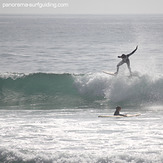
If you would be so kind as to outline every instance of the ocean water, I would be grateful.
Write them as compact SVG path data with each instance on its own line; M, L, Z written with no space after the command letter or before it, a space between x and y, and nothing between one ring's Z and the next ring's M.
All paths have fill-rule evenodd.
M85 163L123 163L127 162L138 163L162 163L163 161L163 88L163 77L162 73L163 69L163 47L163 15L0 15L0 162L5 163L74 163L78 162ZM126 64L121 66L118 76L113 76L102 73L103 70L114 72L116 71L116 66L120 61L118 55L131 53L138 44L138 50L130 58L133 77L129 77L129 73ZM98 115L113 115L116 105L122 106L122 113L129 114L141 113L139 117L104 118L98 118Z

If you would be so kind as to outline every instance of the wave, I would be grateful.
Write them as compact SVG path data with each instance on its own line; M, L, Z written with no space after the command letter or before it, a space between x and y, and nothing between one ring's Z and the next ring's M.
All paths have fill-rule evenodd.
M93 162L97 163L101 162L105 163L112 162L125 162L123 163L131 162L131 160L136 163L137 162L159 162L161 163L162 161L162 157L156 157L157 153L155 151L155 155L151 155L149 158L149 153L145 154L121 154L120 153L112 154L109 156L105 155L105 156L100 155L100 157L98 154L94 155L89 154L85 153L85 154L80 153L82 152L78 153L71 154L67 152L54 152L54 154L50 155L51 156L44 154L35 154L37 155L32 154L29 152L25 154L23 154L24 151L19 152L11 151L10 151L3 149L4 150L0 150L0 162L7 163L5 162L16 163L41 163L39 162L46 163L50 163L59 162L59 163L63 162L67 163L65 162Z
M155 104L162 103L163 99L163 77L156 78L145 75L138 75L132 78L122 76L114 77L102 73L86 74L64 74L42 73L23 74L17 73L7 73L0 75L0 103L1 109L9 108L9 109L13 108L40 109L40 108L45 109L71 108L92 107L102 107L110 105L132 105Z

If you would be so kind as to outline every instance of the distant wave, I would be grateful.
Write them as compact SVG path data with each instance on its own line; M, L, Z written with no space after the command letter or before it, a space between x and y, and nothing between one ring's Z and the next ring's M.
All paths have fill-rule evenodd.
M163 99L163 78L154 79L148 75L144 75L137 77L130 78L121 76L117 77L113 77L102 73L90 74L63 74L41 73L24 74L16 73L8 73L0 75L0 103L1 109L10 108L12 107L29 109L35 109L39 108L46 109L71 108L89 107L101 107L104 105L132 105L153 104L162 103Z

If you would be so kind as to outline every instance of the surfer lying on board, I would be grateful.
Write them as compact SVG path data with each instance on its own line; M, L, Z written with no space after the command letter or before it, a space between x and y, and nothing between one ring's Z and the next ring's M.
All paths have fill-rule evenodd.
M124 65L122 64L126 63L130 73L131 76L132 74L130 66L130 62L129 58L134 52L135 54L135 52L138 48L138 46L136 46L136 49L130 53L126 55L124 54L123 53L120 57L119 55L118 58L122 58L122 62L121 60L117 65L117 72L116 70L115 75L117 75L119 71L119 66Z
M127 116L123 114L120 114L121 107L119 106L117 106L116 109L115 113L114 111L114 116L118 116L116 115L121 116L125 116L123 117Z

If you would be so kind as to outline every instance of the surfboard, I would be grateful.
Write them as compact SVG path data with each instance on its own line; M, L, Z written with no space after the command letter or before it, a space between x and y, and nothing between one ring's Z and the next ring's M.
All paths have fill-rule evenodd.
M112 117L116 118L129 117L134 117L142 115L140 114L126 114L126 116L112 115L100 115L97 117L102 118L107 118Z
M117 75L113 72L105 71L103 71L103 73L115 76Z
M138 77L138 78L140 77L136 74L132 73L131 75L124 75L124 76L129 78ZM103 73L114 76L117 76L117 74L113 73L115 72L103 71Z

